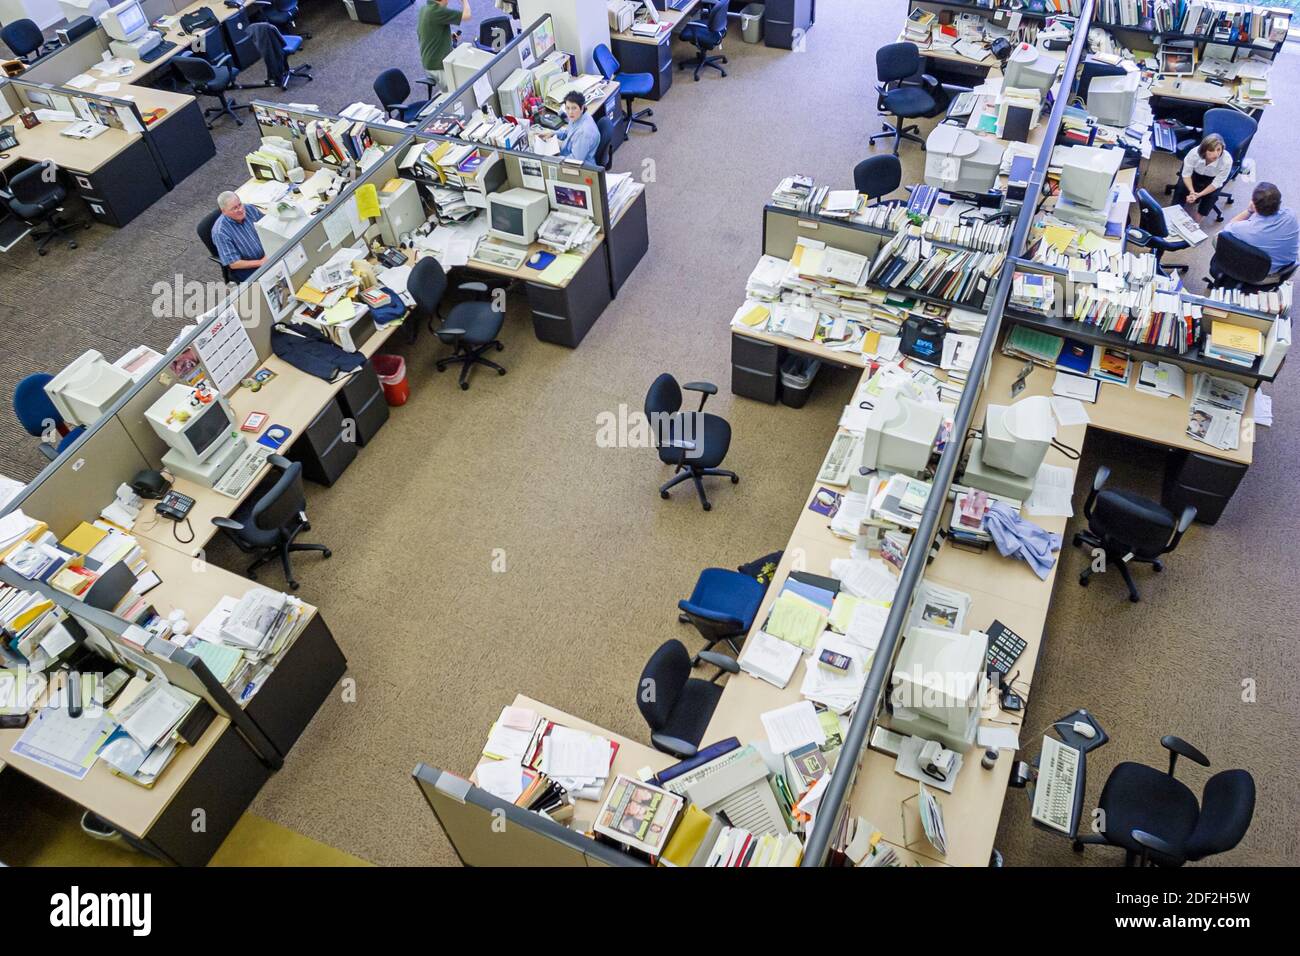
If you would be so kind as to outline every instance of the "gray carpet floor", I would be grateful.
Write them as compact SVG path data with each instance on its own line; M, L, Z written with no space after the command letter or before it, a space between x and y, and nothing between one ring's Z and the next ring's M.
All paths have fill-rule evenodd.
M799 171L843 187L875 130L873 50L895 38L903 3L823 0L805 52L787 52L726 39L729 77L679 78L654 113L660 132L636 131L615 155L615 167L646 179L652 249L578 351L537 343L522 301L512 301L504 333L507 377L477 373L468 393L431 369L439 350L427 334L405 349L413 395L333 489L309 488L313 537L335 548L335 560L298 562L303 597L318 604L348 656L356 700L330 699L253 806L267 818L379 864L450 864L454 856L408 776L418 761L467 774L499 709L521 691L639 740L647 736L632 697L641 666L665 638L696 642L674 611L703 566L733 566L784 546L857 374L824 370L806 407L795 411L729 395L729 319L760 250L762 203L782 176ZM1290 672L1299 583L1291 537L1300 522L1295 486L1297 387L1286 372L1272 391L1278 424L1263 433L1253 468L1221 523L1192 529L1162 577L1144 581L1144 603L1130 606L1119 583L1102 579L1086 591L1073 583L1083 558L1066 551L1026 725L1034 729L1081 705L1095 712L1114 740L1090 761L1089 800L1119 760L1164 763L1158 737L1177 732L1207 751L1216 768L1246 766L1260 786L1254 826L1241 846L1218 863L1300 863L1294 820L1300 804L1287 780L1295 768L1288 737L1300 723L1300 701ZM124 231L95 226L74 253L58 248L42 261L24 247L0 258L0 393L29 371L57 368L90 345L113 357L140 341L164 348L182 323L152 316L152 284L175 276L213 277L193 227L221 190L241 182L256 128L223 123L216 134L220 154ZM709 408L732 422L729 464L743 480L713 485L714 511L704 515L690 493L662 502L654 490L665 475L648 449L597 447L597 415L641 406L646 386L662 370L721 386ZM370 96L370 80L389 65L418 76L414 8L380 29L350 22L334 4L308 4L302 22L314 34L300 59L316 65L316 81L271 98L335 109ZM1118 854L1096 849L1076 858L1063 840L1032 830L1024 794L1010 794L997 842L1010 865L1111 864ZM1084 450L1083 473L1104 462L1116 467L1116 483L1157 494L1162 454L1135 442L1095 437ZM1253 152L1263 174L1288 186L1286 157L1298 148L1293 105L1284 101L1269 112ZM0 471L29 479L40 465L30 439L0 415ZM1274 75L1277 90L1293 85L1298 67L1291 47ZM904 148L905 183L921 177L921 152ZM1152 182L1169 182L1173 164L1158 159ZM1192 767L1181 773L1198 792L1207 773ZM218 550L212 557L238 569L237 555ZM1258 688L1247 704L1242 681Z

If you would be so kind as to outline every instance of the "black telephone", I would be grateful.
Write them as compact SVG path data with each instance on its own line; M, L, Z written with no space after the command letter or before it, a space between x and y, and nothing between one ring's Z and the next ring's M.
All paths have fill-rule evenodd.
M382 249L376 252L376 258L381 264L387 268L395 268L405 264L407 261L407 256L401 252L395 249Z
M0 150L9 150L14 149L19 145L12 125L4 125L0 127Z
M155 511L161 516L178 522L186 519L189 512L195 504L195 499L174 491L168 491L155 507Z

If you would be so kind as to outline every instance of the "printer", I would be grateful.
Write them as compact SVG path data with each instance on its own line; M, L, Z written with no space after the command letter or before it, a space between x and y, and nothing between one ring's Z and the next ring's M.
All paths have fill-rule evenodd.
M927 184L951 192L982 193L992 189L999 173L1004 148L995 141L979 135L969 130L946 124L940 124L931 131L926 141L925 180Z
M632 0L607 0L609 29L611 33L620 33L629 30L635 21L637 11L641 3Z

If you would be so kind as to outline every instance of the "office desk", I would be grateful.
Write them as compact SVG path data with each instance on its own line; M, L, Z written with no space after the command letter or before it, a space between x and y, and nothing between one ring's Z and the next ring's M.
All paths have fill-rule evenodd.
M611 33L611 47L619 62L621 71L628 73L650 73L654 78L654 84L651 90L644 98L652 100L660 100L671 87L675 71L672 53L673 37L689 19L701 0L693 0L680 11L668 10L658 11L661 24L668 24L669 28L654 38L636 36L629 31Z
M122 57L131 61L133 65L132 71L115 80L124 84L139 84L161 69L169 65L175 57L188 51L194 37L183 32L180 27L180 18L184 15L197 11L200 7L208 7L215 15L219 26L240 12L221 3L210 0L197 0L177 13L168 15L175 21L167 31L162 31L162 40L172 42L177 45L151 62L146 62L134 57Z

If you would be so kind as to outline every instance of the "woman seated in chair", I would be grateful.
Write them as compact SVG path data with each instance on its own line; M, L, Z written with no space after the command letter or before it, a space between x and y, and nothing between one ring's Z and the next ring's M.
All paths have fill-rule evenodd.
M1189 151L1183 161L1181 172L1175 187L1174 199L1177 204L1183 205L1196 204L1193 214L1198 222L1213 209L1220 189L1226 182L1232 171L1233 165L1232 157L1226 150L1223 138L1218 133L1211 133L1204 138L1196 149Z

